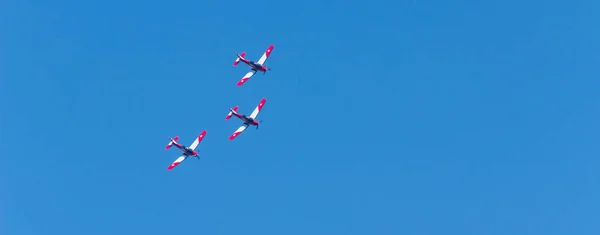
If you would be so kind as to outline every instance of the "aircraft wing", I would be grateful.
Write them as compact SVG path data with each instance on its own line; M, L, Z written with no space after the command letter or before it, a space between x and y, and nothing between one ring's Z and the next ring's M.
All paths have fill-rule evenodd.
M171 170L185 160L187 157L183 155L179 156L167 169L167 170Z
M256 70L252 70L248 72L237 84L237 86L241 86L243 84L257 72Z
M266 98L263 98L256 108L254 110L250 115L249 117L254 118L252 119L256 118L262 109L264 105L266 102Z
M194 141L190 146L191 149L194 150L195 150L198 145L203 139L206 134L206 130L203 130L202 134L201 132L200 134Z
M235 138L245 130L248 126L248 124L245 124L245 123L237 129L229 138L229 140L233 140Z
M257 62L258 64L263 65L266 60L270 55L274 47L274 45L270 45L263 55L261 57Z

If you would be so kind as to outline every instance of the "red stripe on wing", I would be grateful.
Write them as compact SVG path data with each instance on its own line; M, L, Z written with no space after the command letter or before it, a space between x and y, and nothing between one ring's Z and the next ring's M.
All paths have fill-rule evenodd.
M229 140L233 140L242 132L236 132L232 134L229 138Z
M263 107L266 102L266 98L263 98L260 103L259 103L257 107L258 107L258 110L261 111Z
M173 163L166 169L171 170L175 167L181 163L179 162L175 162L177 163Z
M245 77L241 79L237 84L237 86L240 86L246 82L249 78Z
M198 142L200 143L203 139L205 136L207 132L206 130L203 130L202 134L201 132L200 135L198 137Z
M275 46L271 44L266 51L265 53L268 58L271 53L274 47Z

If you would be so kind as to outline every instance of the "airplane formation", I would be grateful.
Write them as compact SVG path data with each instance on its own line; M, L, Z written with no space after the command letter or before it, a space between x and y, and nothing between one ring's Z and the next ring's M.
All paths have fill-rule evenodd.
M225 118L225 120L229 120L233 115L243 122L241 126L229 137L229 140L233 140L251 125L256 127L258 129L261 122L256 119L266 102L266 98L264 97L250 115L245 115L238 112L238 105L233 108L229 108L229 112ZM246 64L250 67L250 71L238 81L237 86L241 86L246 82L257 72L263 72L263 74L272 69L266 67L264 64L274 48L274 45L270 45L260 58L255 62L245 58L246 52L240 54L236 54L237 57L233 63L233 66L237 66L240 61ZM189 157L194 157L199 159L199 153L195 150L208 132L204 129L195 139L189 147L177 142L180 136L169 138L170 140L165 149L169 150L173 145L183 152L172 164L168 166L167 170L171 170Z

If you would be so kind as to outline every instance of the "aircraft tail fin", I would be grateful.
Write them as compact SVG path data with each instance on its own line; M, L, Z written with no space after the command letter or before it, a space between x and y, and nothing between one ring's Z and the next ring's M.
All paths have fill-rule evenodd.
M241 54L236 54L237 56L236 60L234 61L233 66L235 66L239 63L240 59L243 59L246 54L246 52L244 52L240 55Z
M228 113L225 119L225 120L229 120L234 112L237 112L238 106L235 106L232 110L230 107L230 112Z
M172 147L173 143L177 141L179 137L177 135L176 137L171 139L170 137L171 140L165 148L167 150Z

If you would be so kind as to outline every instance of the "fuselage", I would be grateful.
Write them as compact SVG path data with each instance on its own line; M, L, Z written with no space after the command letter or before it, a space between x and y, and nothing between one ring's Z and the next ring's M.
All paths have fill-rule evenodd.
M253 126L259 125L259 122L257 120L245 115L236 113L234 115L244 122L245 123L251 125L255 125Z
M184 154L184 155L191 156L198 156L198 154L197 152L193 150L188 147L178 143L173 143L173 145L174 145L181 150Z
M266 66L258 64L258 63L249 60L245 60L244 58L243 62L249 65L252 69L257 70L263 72L267 71L267 70Z

